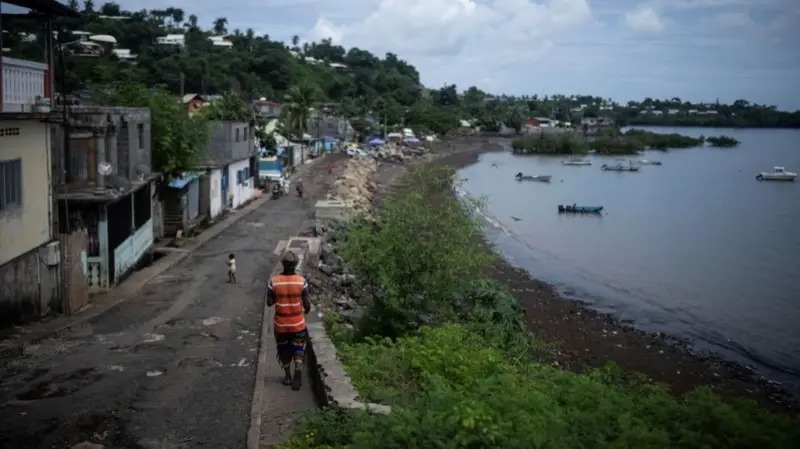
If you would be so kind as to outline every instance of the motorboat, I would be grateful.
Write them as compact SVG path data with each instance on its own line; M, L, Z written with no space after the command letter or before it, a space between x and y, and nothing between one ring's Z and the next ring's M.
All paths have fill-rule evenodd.
M592 165L591 161L590 161L583 159L567 159L569 160L565 160L561 161L562 165L577 166L588 166Z
M514 177L518 181L533 181L546 182L550 182L552 176L548 175L524 175L520 172Z
M638 172L640 169L639 167L632 165L625 165L621 164L611 165L604 164L600 167L604 171L634 172Z
M639 160L638 163L642 165L662 165L662 162L658 161L643 160Z
M786 181L793 181L797 177L797 173L790 172L786 171L784 167L779 166L775 166L772 172L760 172L755 178L760 181L763 180Z
M578 206L574 204L572 205L558 205L558 213L579 213L584 214L593 213L598 214L602 212L604 206Z

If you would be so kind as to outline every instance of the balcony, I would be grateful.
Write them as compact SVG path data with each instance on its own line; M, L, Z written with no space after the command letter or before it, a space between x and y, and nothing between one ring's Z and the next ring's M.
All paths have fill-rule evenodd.
M31 113L36 112L37 98L46 98L45 84L47 69L47 65L43 63L2 56L2 73L0 77L0 83L2 83L2 102L0 106L0 113Z

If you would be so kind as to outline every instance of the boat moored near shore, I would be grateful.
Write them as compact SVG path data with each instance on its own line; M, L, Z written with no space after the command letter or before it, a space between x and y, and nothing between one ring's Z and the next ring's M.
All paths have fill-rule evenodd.
M575 166L588 166L592 165L591 161L590 161L583 159L579 159L574 158L570 159L561 161L562 165Z
M608 171L631 172L637 172L641 169L639 167L632 165L627 165L619 164L611 165L603 164L600 168L604 171Z
M524 175L520 172L514 177L518 181L533 181L546 182L550 182L552 176L548 175Z
M579 213L583 214L592 213L598 214L602 212L604 206L578 206L575 204L571 205L558 205L558 213Z
M639 160L638 163L642 165L662 165L662 162L658 161L643 160Z
M760 172L756 177L757 180L789 181L794 181L797 176L797 173L790 172L786 171L784 167L779 166L775 166L772 172Z

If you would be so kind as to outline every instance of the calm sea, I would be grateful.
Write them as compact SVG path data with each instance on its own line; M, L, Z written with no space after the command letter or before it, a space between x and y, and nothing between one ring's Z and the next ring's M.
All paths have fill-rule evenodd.
M709 350L752 366L796 392L800 391L800 182L758 182L754 176L777 165L800 173L800 130L681 128L644 128L657 132L675 132L694 136L731 135L742 142L733 149L700 148L650 152L624 160L659 160L662 166L645 166L637 173L602 172L602 163L617 163L618 157L589 156L593 166L562 166L561 157L515 156L510 153L485 154L478 163L462 170L460 176L467 179L461 188L470 195L485 197L490 238L512 263L530 271L537 278L553 283L565 293L590 302L601 311L609 312L646 330L662 332L691 339L699 349ZM577 216L557 213L557 204L578 204L605 207L603 216ZM516 172L554 176L551 183L514 181Z

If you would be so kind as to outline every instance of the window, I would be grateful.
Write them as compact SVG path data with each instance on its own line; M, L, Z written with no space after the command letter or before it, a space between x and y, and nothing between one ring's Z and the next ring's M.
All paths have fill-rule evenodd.
M235 142L239 142L240 140L240 128L236 127L235 130Z
M145 139L144 124L138 124L137 126L138 142L138 147L140 150L145 148Z
M22 172L21 159L8 160L0 161L0 213L22 205Z
M249 132L249 128L248 127L244 127L246 128L243 128L244 137L243 138L244 141L247 141Z

